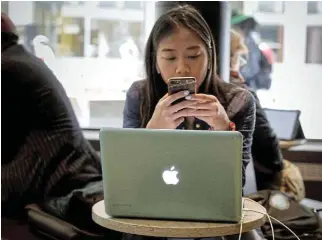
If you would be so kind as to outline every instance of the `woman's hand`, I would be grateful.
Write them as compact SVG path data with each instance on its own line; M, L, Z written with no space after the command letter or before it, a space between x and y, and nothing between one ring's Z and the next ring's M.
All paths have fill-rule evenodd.
M193 116L199 119L204 121L211 127L215 130L222 131L228 130L230 121L224 108L216 97L212 95L202 94L196 94L189 96L192 101L197 101L188 108L191 108L195 110L193 111L189 111L188 114L189 116Z
M179 99L186 97L190 93L187 91L183 91L170 95L166 94L158 103L152 116L146 127L146 128L159 129L174 129L178 127L184 120L184 118L189 110L191 109L187 109L195 104L195 101L189 100L185 100L176 104L172 105L173 102Z

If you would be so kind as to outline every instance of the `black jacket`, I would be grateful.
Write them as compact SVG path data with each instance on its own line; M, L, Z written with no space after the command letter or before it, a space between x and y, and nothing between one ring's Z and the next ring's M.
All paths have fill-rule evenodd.
M271 127L264 111L261 106L260 101L257 95L255 90L248 88L239 74L235 74L231 73L231 82L238 86L246 89L251 92L255 99L256 107L256 115L255 128L253 137L252 154L255 170L257 186L258 190L268 189L272 188L274 184L279 184L275 181L280 178L278 176L283 168L283 157L280 148L279 144L279 140L273 129Z
M1 202L3 211L1 216L20 214L24 212L23 207L27 204L41 201L49 197L62 196L77 188L82 187L89 182L101 179L101 170L100 159L95 151L84 137L64 88L44 62L26 51L22 45L12 45L1 53L2 115L2 134L1 191L2 197Z
M236 130L241 132L243 136L243 169L242 173L243 187L245 183L245 169L252 157L251 150L253 139L253 134L255 123L255 101L251 93L244 89L237 87L232 84L221 82L218 86L220 92L224 93L226 102L224 107L230 120L236 124ZM142 96L142 90L146 80L142 80L133 83L129 90L128 89L123 115L123 128L140 128L141 124L140 107ZM204 130L208 130L209 126L204 122L200 120L196 120L194 125L195 129ZM197 126L202 126L199 128L195 127ZM182 129L182 126L177 127Z
M256 102L256 117L255 128L253 138L252 153L255 169L256 178L257 186L258 190L271 189L273 183L276 179L277 175L280 173L284 166L283 163L283 157L280 148L279 144L279 140L273 129L272 129L264 111L262 107L255 91L249 89L255 98Z

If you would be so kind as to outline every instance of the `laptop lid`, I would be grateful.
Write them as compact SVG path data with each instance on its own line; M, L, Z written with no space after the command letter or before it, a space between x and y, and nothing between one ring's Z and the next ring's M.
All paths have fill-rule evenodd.
M273 109L269 109L265 108L264 110L268 120L271 126L275 132L278 138L281 140L289 141L301 139L305 139L305 138L300 122L299 118L301 112L298 110L287 110Z
M136 129L107 129L100 130L100 137L105 205L107 214L120 217L132 217L166 219L172 219L238 222L241 216L242 182L242 135L238 132L197 131Z

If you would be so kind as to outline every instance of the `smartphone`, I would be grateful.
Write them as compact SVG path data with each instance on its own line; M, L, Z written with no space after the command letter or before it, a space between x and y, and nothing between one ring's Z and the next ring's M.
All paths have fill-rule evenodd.
M193 77L174 77L169 79L168 80L168 94L171 95L178 92L187 90L191 94L197 93L196 92L196 79ZM172 104L175 104L184 100L184 98L182 98L177 100Z

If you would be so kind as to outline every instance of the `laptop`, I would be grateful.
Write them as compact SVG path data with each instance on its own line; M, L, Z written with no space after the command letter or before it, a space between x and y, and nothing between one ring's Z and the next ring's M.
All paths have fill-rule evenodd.
M299 110L291 110L271 109L265 108L264 110L268 120L271 126L279 139L283 141L300 141L305 140L305 138L300 122L299 118L301 113Z
M242 135L238 132L226 132L187 130L188 131L177 130L127 129L105 128L100 131L100 142L103 177L105 210L108 215L116 217L202 221L221 222L229 222L236 223L240 221L242 208Z

